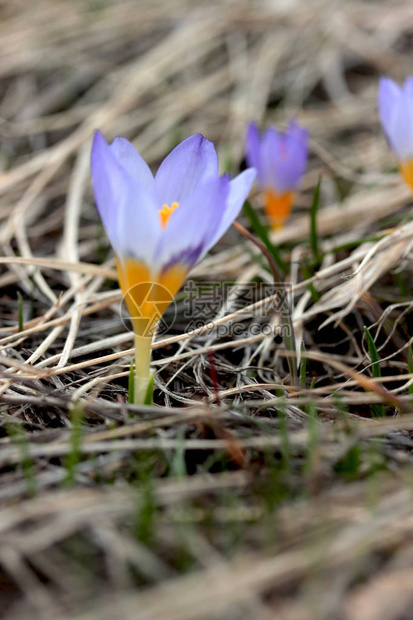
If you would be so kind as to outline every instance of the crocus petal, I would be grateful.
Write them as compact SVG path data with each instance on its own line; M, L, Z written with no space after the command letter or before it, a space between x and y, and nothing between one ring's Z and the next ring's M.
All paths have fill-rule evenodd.
M231 225L238 215L249 193L256 176L256 170L253 168L249 168L240 174L230 182L229 189L229 193L225 210L217 229L210 243L204 250L204 254L222 237Z
M124 203L124 191L126 183L126 174L119 166L111 153L104 137L99 131L95 131L91 155L91 170L94 192L96 203L101 219L112 245L116 248L118 244L117 233L117 219L119 211L114 202L114 196L117 187L117 198L120 203Z
M283 143L280 147L278 162L276 168L275 181L275 185L274 189L280 194L288 193L297 189L306 168L308 156L308 132L292 123L285 134L282 138Z
M211 247L211 242L220 223L226 208L226 202L229 190L229 179L226 175L222 177L210 177L200 182L195 190L186 201L181 204L172 215L164 231L158 247L157 260L158 269L165 270L172 265L182 263L188 266L189 271L205 252L205 248Z
M260 147L260 135L258 127L256 123L251 122L248 127L246 137L246 159L248 166L256 169L258 180L261 185L263 182L261 160Z
M379 83L378 102L379 115L384 131L391 146L395 152L399 160L404 161L409 158L413 157L413 77L409 77L402 88L388 78L381 78Z
M308 157L308 132L299 126L295 121L291 121L286 131L282 133L273 128L267 129L260 138L256 124L252 123L248 126L246 141L246 160L258 169L258 182L263 193L267 213L272 227L283 225L291 209L294 193L298 188L306 169Z
M129 190L128 198L125 204L119 224L121 240L119 255L121 261L123 256L129 256L144 262L149 265L154 261L156 250L162 231L161 225L156 203L153 196L135 184L131 183Z
M392 80L388 78L380 78L379 82L378 99L378 105L379 113L383 126L385 126L391 117L394 104L400 99L401 94L401 90L397 84Z
M161 231L161 226L156 204L153 195L140 183L139 178L133 178L127 173L126 169L120 166L114 154L101 133L96 131L93 143L91 159L92 177L96 203L104 226L113 247L120 260L126 256L130 256L148 262L153 260L154 253Z
M390 140L391 126L391 120L394 114L395 105L397 105L401 97L401 90L397 84L388 78L381 78L379 82L378 99L378 109L381 122L384 130L389 140Z
M150 191L152 190L154 179L151 171L149 167L131 143L126 139L122 137L117 137L109 147L114 155L119 165L126 171L128 175L143 187Z
M278 179L277 170L279 163L280 157L283 147L283 136L279 132L272 128L265 130L261 140L261 183L263 188L272 187L278 191L277 185Z
M261 138L260 145L260 173L257 178L263 190L272 190L278 194L292 192L296 190L305 171L308 157L308 132L300 127L295 122L291 122L286 132L282 133L272 128L268 129Z
M403 161L413 156L413 99L401 96L395 103L392 110L389 118L384 128L389 141L399 160Z
M307 146L308 138L308 130L301 127L293 120L291 120L288 126L286 133L287 138L293 138L303 143Z
M160 166L155 177L156 190L161 204L170 204L174 202L182 203L193 191L204 176L218 176L218 160L214 145L199 133L188 138L178 145L165 159Z

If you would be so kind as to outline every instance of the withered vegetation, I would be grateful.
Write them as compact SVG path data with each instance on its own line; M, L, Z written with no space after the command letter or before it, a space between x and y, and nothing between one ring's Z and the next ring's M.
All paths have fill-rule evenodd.
M411 194L402 182L377 120L376 99L378 77L384 73L402 81L412 70L413 8L411 1L273 0L160 1L70 0L1 0L0 5L0 277L1 309L0 332L0 594L3 619L99 620L300 619L395 620L411 617L413 600L413 462L412 247ZM284 264L285 289L274 283L267 262L256 246L232 229L190 276L199 299L211 283L225 282L226 297L217 306L201 310L200 323L189 332L185 290L167 316L169 330L156 336L154 345L155 405L140 408L127 404L133 337L123 323L113 255L95 210L89 177L89 155L93 129L129 138L154 168L180 139L199 131L217 144L222 167L235 174L242 166L246 122L285 125L292 116L311 131L310 165L287 227L270 238ZM262 328L261 300L244 295L262 282L274 301L268 324L291 329L275 337ZM309 212L320 176L321 191L313 229ZM264 225L259 194L249 200ZM238 221L251 230L251 223L244 213Z

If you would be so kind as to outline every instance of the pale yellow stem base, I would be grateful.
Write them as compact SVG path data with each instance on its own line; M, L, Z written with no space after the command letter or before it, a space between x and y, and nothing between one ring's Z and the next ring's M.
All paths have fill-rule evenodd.
M151 361L151 352L152 336L141 336L135 334L135 371L134 394L134 403L138 405L144 404L151 377L150 365Z

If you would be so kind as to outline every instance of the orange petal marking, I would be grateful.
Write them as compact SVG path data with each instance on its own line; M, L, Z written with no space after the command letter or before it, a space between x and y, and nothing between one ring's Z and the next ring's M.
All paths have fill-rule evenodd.
M153 333L153 329L172 302L176 294L186 278L188 271L187 267L181 264L174 265L159 275L153 276L149 268L143 263L132 258L127 258L122 262L116 258L119 281L127 308L132 320L135 335L146 336L149 332Z
M407 185L413 190L413 158L405 160L405 161L400 163L400 171L403 178Z
M179 263L172 266L162 273L159 279L159 284L167 289L170 293L173 298L181 287L188 273L188 268L184 265Z
M119 282L129 314L133 324L135 334L140 335L145 335L154 317L155 309L150 299L150 293L152 286L150 269L143 263L132 258L128 258L121 262L117 257L116 260Z
M283 227L290 213L292 207L294 194L291 192L281 194L277 194L273 189L267 189L265 192L265 208L270 224L273 229L279 229Z

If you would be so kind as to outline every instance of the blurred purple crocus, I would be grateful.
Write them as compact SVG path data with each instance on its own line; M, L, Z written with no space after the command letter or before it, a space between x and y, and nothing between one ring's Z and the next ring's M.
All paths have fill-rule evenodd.
M381 78L379 82L378 101L379 114L382 126L389 143L395 153L398 160L401 173L406 183L413 189L413 76L409 76L401 87L392 80L388 78Z
M246 141L246 157L248 164L257 170L257 180L264 194L265 209L272 228L277 229L283 227L292 207L294 196L306 169L308 156L308 132L292 120L284 134L273 128L267 129L261 137L257 124L252 122L248 126Z
M176 147L163 161L154 177L148 166L129 141L124 138L116 138L110 146L98 130L94 138L91 157L92 180L97 207L106 232L115 251L119 281L134 327L136 351L135 386L135 402L144 402L150 379L150 356L153 328L168 307L190 270L224 234L237 216L249 192L256 174L255 169L248 169L231 181L229 175L219 176L217 155L213 144L200 134L189 137Z

